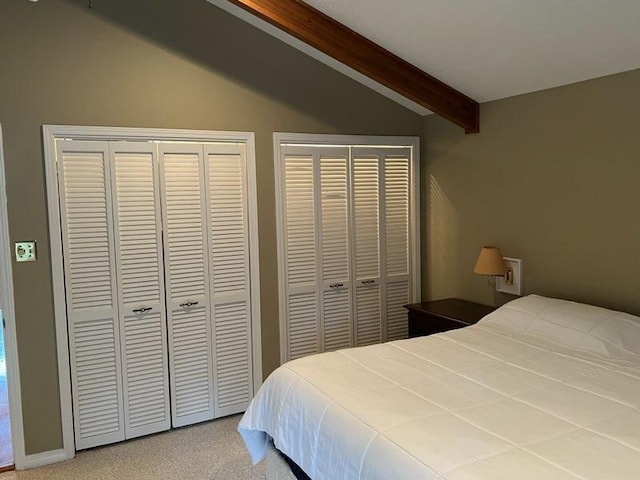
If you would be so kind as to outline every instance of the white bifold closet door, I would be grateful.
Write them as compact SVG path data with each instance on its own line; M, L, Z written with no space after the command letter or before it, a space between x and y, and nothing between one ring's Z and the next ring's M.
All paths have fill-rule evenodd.
M318 265L321 272L320 281L321 329L323 341L320 345L320 351L329 351L351 346L353 342L352 322L350 296L353 284L349 274L349 201L348 148L327 148L317 154L316 175L320 179L318 192L320 213L318 217L321 234L319 247L317 254L319 258Z
M115 199L114 216L116 254L116 268L119 287L119 323L122 341L121 350L122 354L125 427L125 438L131 438L168 429L170 425L166 313L162 261L162 242L158 174L155 145L144 142L110 142L110 152L113 169Z
M65 284L72 379L72 386L76 448L81 449L125 439L119 320L115 268L114 236L112 227L111 180L108 142L79 142L65 141L57 143L58 174L64 257Z
M413 225L410 220L411 202L411 153L409 149L383 149L380 154L382 159L383 186L382 190L384 210L384 215L382 219L384 236L382 240L384 254L383 273L384 282L383 301L386 326L386 341L406 339L408 335L407 313L403 306L413 301L410 294L412 286L411 274L418 276L419 272L412 272L410 264L410 247L413 228L419 229L419 225Z
M249 244L246 147L238 145L222 145L210 144L204 146L205 171L209 236L209 261L213 343L214 350L213 363L216 417L242 412L247 408L253 396L253 383L251 329L250 255Z
M355 345L359 346L406 338L408 333L406 312L402 307L409 302L410 284L409 254L410 216L410 191L411 153L409 149L399 148L371 148L353 147L352 153L353 203L355 290L354 300L356 340Z
M167 301L171 379L172 422L175 427L214 418L213 374L211 361L212 341L209 293L209 277L207 239L206 202L204 190L203 147L197 144L162 143L159 147L163 193L163 212Z
M407 148L340 147L287 145L281 147L282 206L283 210L281 271L285 275L284 314L285 360L298 358L309 354L407 337L406 311L402 308L410 300L410 224L411 150Z
M245 146L235 145L162 143L159 147L162 174L165 251L165 272L167 294L173 426L181 426L245 410L252 397L253 383L251 364L251 319Z
M285 247L286 251L288 358L293 359L306 355L351 346L350 285L348 255L348 148L318 148L317 147L283 147L284 169Z
M250 275L249 218L246 144L60 140L56 142L62 235L76 449L84 449L244 411L253 396L252 315Z
M82 449L154 432L169 428L168 380L163 282L160 264L162 256L160 234L157 177L153 147L144 145L66 140L57 143L60 200L73 394L76 448Z

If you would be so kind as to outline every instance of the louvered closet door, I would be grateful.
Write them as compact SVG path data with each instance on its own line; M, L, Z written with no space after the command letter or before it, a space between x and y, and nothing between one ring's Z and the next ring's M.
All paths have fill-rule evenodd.
M205 179L202 145L192 144L159 144L163 206L166 291L169 341L172 424L176 427L214 418L214 399L211 354L212 350L212 339L209 298L209 263L207 246L207 213L204 183Z
M164 282L162 266L161 218L155 145L147 142L110 142L114 190L114 216L117 268L119 288L119 318L122 341L121 351L123 368L124 411L125 415L126 437L130 438L170 429L170 419L166 317L164 301Z
M314 186L314 157L315 149L300 147L283 147L284 195L283 203L284 215L284 230L285 264L287 293L285 318L288 353L285 358L294 359L321 351L320 344L319 287L317 242L316 214Z
M321 260L319 267L322 279L322 292L320 309L322 321L322 350L329 351L352 346L352 325L350 292L352 291L349 273L349 248L348 201L349 181L348 148L319 147L316 160L319 162L320 192L320 210L319 227L321 231L319 253Z
M125 440L120 349L120 335L118 321L114 244L112 221L110 170L108 158L108 144L104 142L58 140L55 145L58 171L67 309L76 449L80 449Z
M352 149L352 171L353 193L352 203L353 253L355 272L354 278L355 290L354 300L355 318L355 342L357 346L379 343L384 340L381 275L380 220L381 173L380 169L381 153L379 149L356 148Z
M216 417L244 412L253 396L253 386L251 344L251 319L247 188L245 147L233 145L205 145L207 203L209 224L209 267L211 283L214 384Z
M386 320L387 326L386 339L390 341L407 338L408 334L406 310L402 306L409 303L410 293L410 263L409 259L410 215L411 153L409 149L386 149L382 151L383 158L384 180L384 242L385 250L384 275Z

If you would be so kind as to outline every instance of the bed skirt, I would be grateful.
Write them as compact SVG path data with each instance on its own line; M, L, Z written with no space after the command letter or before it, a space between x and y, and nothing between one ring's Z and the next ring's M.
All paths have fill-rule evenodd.
M305 475L299 467L292 462L288 463L284 456L275 447L272 442L268 442L267 451L265 460L266 480L309 480L309 477Z

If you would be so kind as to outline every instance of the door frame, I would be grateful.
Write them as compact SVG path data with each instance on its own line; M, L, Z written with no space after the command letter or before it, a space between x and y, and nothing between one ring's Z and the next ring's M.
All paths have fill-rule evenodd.
M254 395L263 381L261 329L259 253L257 207L257 184L255 154L255 134L251 132L115 127L51 125L43 125L43 135L49 230L54 301L54 308L58 362L64 459L72 459L75 455L75 446L71 386L71 376L65 294L62 243L56 153L56 139L142 141L172 141L240 144L246 146L247 160L247 193L249 232L249 244L252 316L252 353L253 383Z
M17 469L25 469L25 454L21 394L15 315L14 295L12 271L12 259L7 208L7 203L2 128L0 124L0 296L5 324L4 335L10 422L14 464Z

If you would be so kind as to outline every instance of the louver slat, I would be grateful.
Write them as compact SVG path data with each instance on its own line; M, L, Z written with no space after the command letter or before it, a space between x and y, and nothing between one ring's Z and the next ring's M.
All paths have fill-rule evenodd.
M169 428L169 418L166 365L166 342L163 334L164 330L163 316L158 312L137 316L124 316L124 347L126 392L127 428L127 439Z
M379 259L380 255L379 248L379 161L377 156L360 156L353 159L353 174L355 231L356 277L360 279L378 277L380 273L379 268Z
M70 279L70 294L68 298L74 311L103 307L112 308L114 304L114 294L112 286L112 267L111 246L109 242L109 223L108 200L106 188L105 156L106 152L72 152L67 150L62 156L62 169L64 176L64 209L66 224L66 269ZM90 261L76 261L79 257L90 258ZM93 201L86 201L86 197L91 197ZM85 221L92 218L91 224Z
M348 229L347 218L348 174L346 157L328 157L321 154L320 165L321 178L322 242L322 257L323 277L324 281L345 282L349 277L348 260Z
M314 193L313 156L292 156L285 157L285 203L287 262L287 274L289 287L312 284L316 283L316 264L315 257L316 243Z
M288 282L288 291L287 310L288 316L287 333L289 341L289 358L293 359L319 352L319 341L318 320L319 308L316 290L317 280L316 247L316 208L314 190L314 157L312 153L307 154L303 148L284 156L284 190L286 269Z
M246 294L248 283L248 242L244 163L243 153L240 146L235 148L239 151L232 153L213 153L217 150L211 150L207 152L208 179L209 183L210 240L213 288L214 294L218 296L229 294Z
M165 198L165 222L169 264L168 269L172 298L198 296L204 296L206 291L204 254L205 240L205 228L203 214L202 190L200 183L201 172L200 153L165 153L163 158Z
M64 263L68 318L76 448L84 449L125 439L125 432L122 399L120 345L116 303L113 235L110 229L112 221L107 143L57 140L56 147L63 239Z
M216 366L215 379L216 383L217 399L216 409L217 415L227 415L244 411L252 398L252 382L250 366L250 355L248 309L245 302L240 302L224 305L216 305L214 311L215 324L227 327L223 333L218 329L215 338Z
M409 171L409 160L408 155L404 157L386 157L384 162L385 178L384 188L385 192L385 220L386 272L387 276L409 274L409 188L410 184Z
M116 435L119 440L124 439L119 392L117 350L114 319L102 319L89 322L78 322L74 325L76 361L75 367L76 375L75 387L77 427L76 436L78 448L88 448L102 443L104 437Z
M123 343L122 352L124 379L124 399L126 438L132 438L168 429L170 424L166 319L164 307L164 291L161 270L162 260L159 197L156 171L155 146L147 143L110 142L111 161L114 168L115 200L114 217L115 221L120 307L120 327ZM133 310L145 307L153 309L146 313L134 314Z
M353 167L353 214L355 222L355 275L356 279L355 300L355 325L357 346L367 345L382 342L382 334L380 268L380 166L379 150L372 151L368 149L354 150Z
M356 288L356 330L357 346L362 346L379 343L381 342L382 327L381 322L380 299L380 287L377 285L373 286L360 286Z
M216 393L215 416L239 413L246 409L253 395L253 380L251 368L251 334L249 286L249 254L246 186L246 160L244 147L238 146L205 145L207 174L210 251L210 272L212 280L214 363L214 389Z
M407 279L396 282L387 282L386 302L387 320L387 341L405 339L408 337L408 329L407 314L403 306L409 303L409 283Z
M311 354L318 353L318 339L317 316L318 309L316 293L315 292L308 294L290 294L288 303L289 325L289 358L294 359Z
M213 408L213 401L210 382L210 371L208 367L210 355L209 348L209 332L206 309L199 306L188 310L184 309L174 312L172 321L174 350L173 361L173 373L175 385L174 399L176 407L175 415L180 421L193 415L210 415Z
M349 289L343 289L323 291L323 306L324 336L324 351L336 350L342 348L346 348L351 346L351 324L349 312L350 308Z
M171 382L172 424L176 427L214 418L214 398L211 355L212 336L209 306L209 276L207 244L206 200L204 194L204 166L202 145L176 144L161 144L159 148L164 193L163 204L163 214L165 229L165 274L167 289ZM194 306L185 306L190 302L199 302Z
M320 178L322 249L323 298L322 307L323 333L323 350L328 351L351 346L352 341L351 328L349 275L348 210L348 150L331 155L324 148L320 154Z

